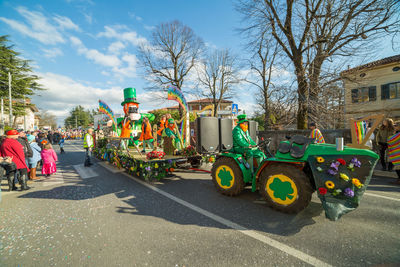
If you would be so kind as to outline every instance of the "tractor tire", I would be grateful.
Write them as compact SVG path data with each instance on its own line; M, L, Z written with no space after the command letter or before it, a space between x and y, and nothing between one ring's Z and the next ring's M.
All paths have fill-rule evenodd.
M241 193L244 188L243 174L235 160L233 158L225 157L219 157L213 165L211 172L212 172L212 179L215 186L218 192L225 195L230 196L235 196Z
M299 169L292 165L286 164L275 164L266 167L261 173L259 180L259 189L260 193L270 207L275 210L285 213L291 214L300 212L309 205L313 191L312 186L309 179L302 170Z

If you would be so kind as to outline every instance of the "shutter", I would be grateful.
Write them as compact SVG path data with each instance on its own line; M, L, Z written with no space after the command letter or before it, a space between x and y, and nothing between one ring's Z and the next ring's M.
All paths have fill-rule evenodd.
M358 103L358 89L352 89L351 92L352 103Z
M373 86L369 87L369 93L368 91L369 97L369 101L376 101L376 86Z
M381 98L382 100L389 99L389 84L383 84L385 85L381 85Z

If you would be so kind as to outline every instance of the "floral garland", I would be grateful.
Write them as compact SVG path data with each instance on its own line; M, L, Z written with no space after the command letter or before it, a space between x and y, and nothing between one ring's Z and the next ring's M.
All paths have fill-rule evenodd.
M353 157L348 164L345 160L341 158L328 162L329 166L326 171L329 176L325 182L318 189L318 194L322 197L329 194L337 198L342 198L353 199L357 190L361 189L364 185L362 184L358 178L350 178L348 174L344 173L344 169L341 168L341 166L345 167L348 171L354 172L356 168L361 168L361 162L355 157ZM321 156L315 158L317 165L325 164L326 160ZM323 166L316 166L317 171L322 172L324 171Z
M98 159L107 161L111 164L117 167L126 169L129 174L139 177L148 181L154 179L159 180L167 176L172 174L177 166L175 161L170 159L168 160L152 160L146 161L135 159L124 153L115 149L102 147L104 148L95 148L93 152ZM157 157L162 156L161 158L165 155L164 151L159 153L155 153Z
M193 146L189 145L188 147L184 148L181 152L182 155L186 157L189 157L194 156L198 154L196 150Z

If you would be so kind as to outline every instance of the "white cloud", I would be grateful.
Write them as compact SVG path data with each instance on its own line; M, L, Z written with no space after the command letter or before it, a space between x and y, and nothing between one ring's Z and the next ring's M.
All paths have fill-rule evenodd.
M80 105L87 109L94 109L98 107L98 100L103 100L111 107L116 114L123 113L121 103L123 100L123 87L114 86L107 89L89 85L86 85L84 81L78 82L71 78L63 75L48 72L46 73L35 73L41 78L40 82L47 90L39 92L38 95L32 96L32 103L36 104L39 109L48 111L54 114L58 117L58 121L61 125L72 109L78 105ZM159 99L158 102L161 103L167 102L167 97L166 93L160 92L144 92L136 95L140 105L139 107L141 112L158 108L155 102L155 98Z
M68 17L56 15L56 16L52 19L56 21L61 29L67 29L71 30L80 31L80 30L79 26L72 22Z
M108 50L110 53L117 54L121 52L119 51L125 48L125 46L122 42L118 41L117 42L113 42L108 48Z
M57 48L51 48L49 49L42 49L43 53L44 51L44 56L47 58L55 58L55 57L63 55L63 51L62 53L61 49Z
M87 58L93 61L98 64L105 66L112 67L116 68L120 66L121 62L117 56L113 55L107 55L100 52L98 50L86 48L79 38L75 37L76 36L71 36L70 38L71 42L77 49L79 54L83 54Z
M144 28L149 31L153 31L156 27L154 26L144 25Z
M93 16L91 14L83 13L84 16L86 21L90 24L94 23L93 22Z
M25 19L26 23L4 17L0 17L0 20L9 25L13 29L19 32L24 35L35 39L44 44L53 45L66 42L61 31L68 30L80 30L78 26L72 22L69 18L62 16L56 15L53 19L57 25L54 25L49 22L48 18L40 12L34 11L30 11L26 8L22 6L15 8L19 14Z
M127 42L135 46L145 45L149 43L148 42L147 39L139 35L134 31L130 31L125 25L117 25L113 26L106 26L104 27L105 31L100 33L96 36L101 37L112 38L116 39L120 41Z

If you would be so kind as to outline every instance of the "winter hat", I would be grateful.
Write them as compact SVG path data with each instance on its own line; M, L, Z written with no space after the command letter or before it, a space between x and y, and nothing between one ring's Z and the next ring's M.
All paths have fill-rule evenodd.
M20 133L16 130L12 129L12 130L7 131L6 135L7 133L7 136L17 135Z
M35 136L31 135L27 135L27 138L28 142L31 142L35 140Z

